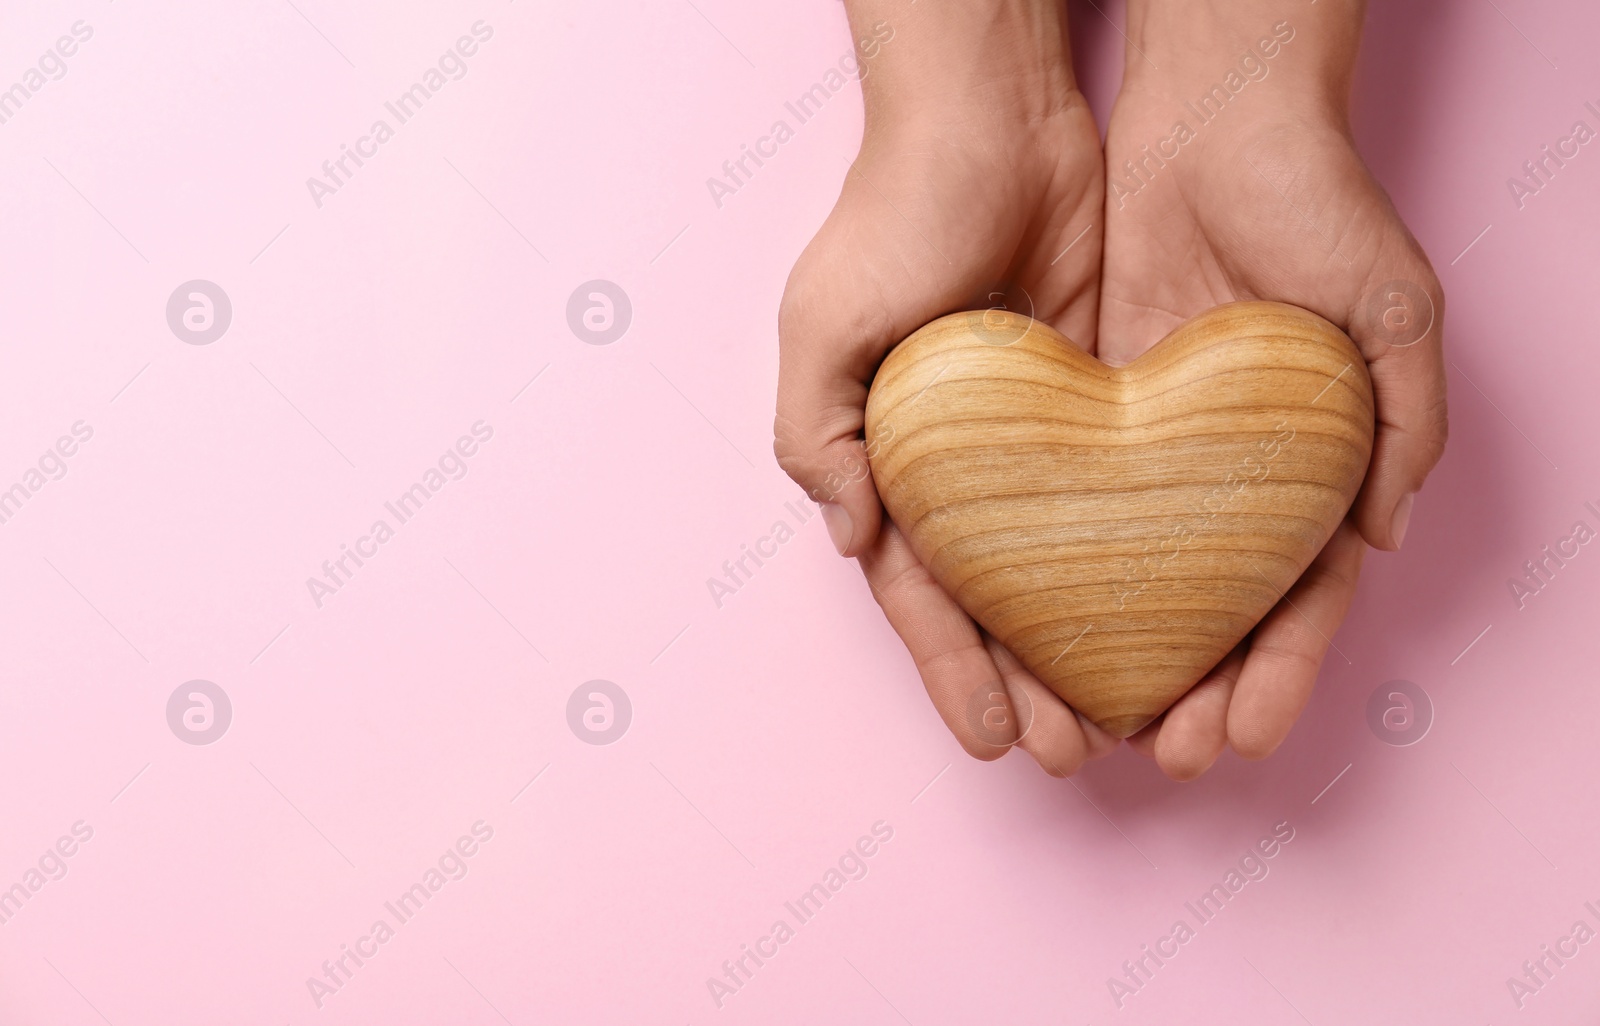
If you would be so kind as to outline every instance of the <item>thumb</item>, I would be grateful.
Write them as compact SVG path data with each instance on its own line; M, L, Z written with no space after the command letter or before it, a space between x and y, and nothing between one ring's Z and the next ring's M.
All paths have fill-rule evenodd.
M1415 495L1442 455L1447 439L1446 379L1442 349L1444 305L1442 288L1422 252L1412 247L1404 260L1391 265L1392 273L1378 276L1349 318L1351 335L1368 362L1376 403L1377 428L1368 474L1352 510L1355 522L1366 541L1377 549L1398 550L1406 534Z
M802 268L797 268L786 290L779 317L780 362L773 449L779 465L820 507L831 539L841 555L854 557L873 546L882 524L882 510L868 461L874 447L862 435L868 386L878 359L890 343L893 328L886 318L847 312L848 300L835 293L828 302L808 298L818 296Z
M876 543L884 517L868 461L883 439L863 438L868 387L885 354L913 331L940 314L962 307L961 294L975 287L973 268L954 268L881 191L853 164L839 201L790 274L779 310L779 373L774 451L780 466L820 505L834 545L843 555L856 557ZM894 195L902 190L893 175L873 175ZM927 194L929 186L914 181L909 189L913 199Z

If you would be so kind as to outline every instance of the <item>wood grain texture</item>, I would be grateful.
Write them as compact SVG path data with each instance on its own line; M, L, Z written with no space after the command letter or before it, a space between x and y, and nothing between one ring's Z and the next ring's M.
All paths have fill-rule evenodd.
M1365 360L1340 329L1312 313L1280 303L1249 302L1221 306L1188 321L1127 367L1104 365L1045 324L1003 311L958 313L933 321L892 350L874 378L867 405L865 435L874 480L887 510L931 573L971 616L1069 704L1114 736L1127 737L1151 721L1204 676L1282 598L1345 516L1367 471L1374 431L1374 403Z

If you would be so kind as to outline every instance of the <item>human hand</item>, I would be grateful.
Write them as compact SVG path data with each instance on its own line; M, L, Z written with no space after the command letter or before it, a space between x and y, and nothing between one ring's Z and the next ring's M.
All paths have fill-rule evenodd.
M884 517L866 460L872 440L861 439L868 386L883 356L903 338L941 314L980 306L1030 312L1088 349L1096 335L1103 181L1099 133L1071 72L1064 14L1057 0L987 0L912 8L882 0L849 0L851 23L861 44L866 120L863 144L834 209L791 273L779 314L780 367L774 449L780 465L821 507L831 538L842 555L858 558L874 595L912 656L936 708L964 749L979 759L995 759L1017 744L1054 775L1067 776L1117 742L1071 710L971 620L922 565L902 534Z
M1097 355L1114 364L1129 362L1185 319L1220 303L1248 299L1279 300L1310 309L1347 331L1366 359L1374 387L1378 423L1369 473L1347 519L1277 606L1217 668L1148 728L1128 740L1175 779L1193 779L1209 768L1226 744L1246 758L1261 759L1281 745L1308 700L1317 672L1353 596L1365 548L1399 549L1417 491L1443 451L1447 433L1442 341L1443 294L1429 261L1355 151L1348 124L1349 80L1362 13L1360 2L1325 3L1284 20L1263 0L1237 0L1225 6L1189 0L1138 0L1129 7L1127 74L1108 127L1106 231ZM1198 104L1214 84L1223 88L1203 111Z

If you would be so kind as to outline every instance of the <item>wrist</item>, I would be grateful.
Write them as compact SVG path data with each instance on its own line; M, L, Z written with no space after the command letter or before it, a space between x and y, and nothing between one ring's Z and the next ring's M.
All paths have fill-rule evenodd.
M1364 8L1364 0L1330 0L1290 12L1270 0L1132 0L1128 12L1128 38L1124 90L1151 99L1194 105L1201 116L1209 118L1247 93L1266 94L1273 109L1296 117L1342 124L1347 120L1350 88Z
M1082 102L1072 70L1065 13L1059 0L977 0L910 7L901 0L846 0L860 69L865 111L865 128L868 138L911 130L1011 132L1039 124Z

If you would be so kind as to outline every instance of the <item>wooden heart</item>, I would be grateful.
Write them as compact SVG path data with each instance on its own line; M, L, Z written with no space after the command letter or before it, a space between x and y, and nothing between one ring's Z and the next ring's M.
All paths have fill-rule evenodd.
M1154 719L1215 666L1283 596L1314 558L1349 509L1367 471L1374 431L1374 403L1365 361L1349 338L1322 317L1279 303L1242 302L1218 307L1183 324L1145 354L1123 368L1105 365L1044 324L1006 311L960 312L935 320L894 348L877 372L866 407L866 436L872 473L886 509L931 573L965 610L1071 706L1116 737L1127 737Z

